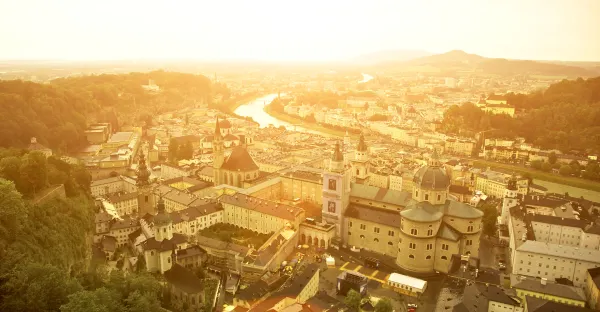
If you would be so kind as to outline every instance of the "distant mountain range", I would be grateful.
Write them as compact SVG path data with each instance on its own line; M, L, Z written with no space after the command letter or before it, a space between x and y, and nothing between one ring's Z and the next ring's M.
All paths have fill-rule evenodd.
M398 72L414 72L419 71L436 72L448 74L463 72L504 75L521 75L526 74L531 75L577 77L590 77L600 75L600 62L572 62L550 61L516 60L497 58L488 58L474 54L470 54L460 50L454 50L446 53L423 56L411 59L403 59L407 54L402 53L394 60L389 51L382 54L386 56L388 60L379 60L372 65L378 70ZM378 54L373 52L373 60L377 59Z
M407 61L428 56L432 55L432 53L422 50L388 50L384 51L381 51L364 54L359 56L352 59L352 62L364 65L372 65L377 64L383 62L400 62Z

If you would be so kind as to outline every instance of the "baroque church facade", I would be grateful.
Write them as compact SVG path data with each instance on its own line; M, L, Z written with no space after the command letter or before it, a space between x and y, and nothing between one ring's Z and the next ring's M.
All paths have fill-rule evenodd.
M448 272L452 260L460 260L460 256L467 255L478 258L483 213L476 208L449 198L450 179L446 174L435 149L430 161L416 172L413 180L414 184L412 192L395 191L373 187L365 187L376 196L354 192L351 180L361 178L368 160L364 138L362 134L352 159L346 161L339 145L336 144L329 166L323 174L323 193L322 220L336 226L335 234L347 247L363 248L394 257L398 266L406 271L419 273ZM402 208L385 208L384 197L393 197L406 198ZM382 203L376 203L379 196Z

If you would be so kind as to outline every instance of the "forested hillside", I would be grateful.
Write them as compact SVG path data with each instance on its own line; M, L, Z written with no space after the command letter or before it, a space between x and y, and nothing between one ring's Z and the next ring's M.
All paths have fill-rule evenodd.
M36 153L26 153L17 149L0 150L0 311L52 311L73 312L96 311L160 311L161 304L169 305L161 302L162 294L160 285L154 277L145 274L124 276L119 271L108 274L104 266L97 266L91 261L92 253L91 246L94 221L94 206L89 197L90 178L88 173L54 158L46 160L43 155ZM41 191L51 183L65 183L68 197L64 199L54 199L39 205L23 196L20 191L29 196L34 195L34 189Z
M585 80L581 79L570 81L563 81L552 85L545 91L528 95L516 94L508 94L508 103L515 105L518 111L516 118L511 118L505 115L494 115L486 113L474 105L469 103L459 106L452 106L445 113L442 123L442 131L455 134L472 135L480 131L497 129L486 133L486 137L512 137L519 136L523 137L529 142L540 146L546 149L559 149L565 152L575 150L583 152L600 153L600 77Z
M0 81L0 116L4 116L0 127L0 147L25 147L32 136L36 137L40 143L54 149L65 151L71 151L85 144L84 132L88 123L99 121L107 121L112 123L115 130L122 124L131 123L132 120L144 120L147 116L201 102L211 102L211 84L209 78L199 75L160 71L153 72L73 77L57 79L48 84L42 84L17 80L7 81ZM148 84L151 79L160 88L159 92L146 91L142 86Z

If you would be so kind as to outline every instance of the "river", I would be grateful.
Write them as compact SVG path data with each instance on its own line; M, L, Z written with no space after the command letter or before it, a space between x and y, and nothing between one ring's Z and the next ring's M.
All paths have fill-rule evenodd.
M363 79L358 83L365 83L373 79L374 77L370 75L363 73L362 72Z
M250 117L259 124L260 128L265 128L271 125L275 127L283 126L287 129L301 132L310 133L331 137L333 135L294 125L288 122L276 118L268 114L264 109L266 104L267 105L277 97L277 94L270 94L256 99L241 105L234 111L235 114L246 117Z

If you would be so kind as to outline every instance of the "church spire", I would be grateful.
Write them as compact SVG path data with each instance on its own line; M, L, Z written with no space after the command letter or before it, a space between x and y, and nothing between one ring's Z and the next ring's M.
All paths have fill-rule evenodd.
M215 135L221 136L220 125L218 116L217 115L216 122L215 131Z
M143 151L141 151L140 154L138 162L137 174L137 178L136 185L139 186L145 186L149 185L149 182L150 172L147 167L145 155Z
M343 154L341 151L339 142L336 141L335 149L333 154L332 157L332 161L341 162L344 160L343 155Z
M361 132L358 145L357 146L357 150L362 152L367 151L367 147L364 138L364 134Z
M433 152L429 160L428 165L431 167L438 167L442 164L440 164L439 155L437 151L437 148L433 147Z

